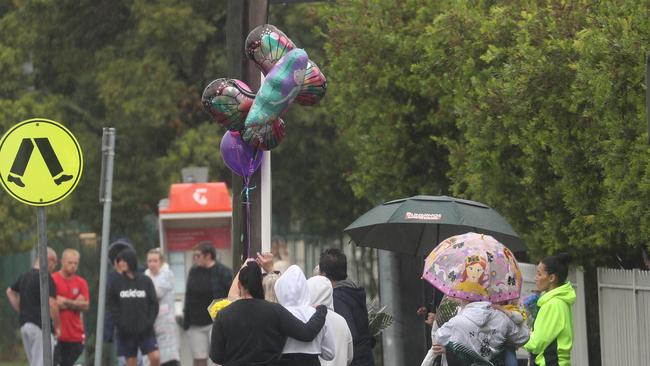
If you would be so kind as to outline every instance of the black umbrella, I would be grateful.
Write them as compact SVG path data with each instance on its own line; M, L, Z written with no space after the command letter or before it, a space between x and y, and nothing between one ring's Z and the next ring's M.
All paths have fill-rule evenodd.
M477 202L445 196L416 196L390 201L376 207L362 215L344 230L357 245L416 255L427 255L441 241L449 237L472 231L492 236L514 252L525 252L527 247L508 222L498 213L487 205Z

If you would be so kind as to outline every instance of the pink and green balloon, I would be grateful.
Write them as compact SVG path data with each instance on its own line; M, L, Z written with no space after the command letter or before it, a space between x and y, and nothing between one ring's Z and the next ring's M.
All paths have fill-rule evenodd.
M293 102L306 106L313 106L325 95L327 84L325 76L317 65L310 59L305 51L296 47L294 43L283 32L272 25L267 24L257 27L247 35L245 53L260 69L265 77L257 93L253 93L248 85L241 80L224 78L216 79L205 88L202 98L204 107L214 120L236 134L232 137L243 141L253 149L270 150L278 146L286 134L284 121L282 119Z

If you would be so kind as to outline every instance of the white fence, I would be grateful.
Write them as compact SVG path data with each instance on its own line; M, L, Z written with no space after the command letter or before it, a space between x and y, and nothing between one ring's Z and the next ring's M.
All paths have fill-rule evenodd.
M650 271L609 269L599 268L598 273L600 332L601 358L603 366L634 365L650 365L650 351L648 346L650 342Z
M568 279L575 288L577 297L576 302L572 308L573 312L574 334L573 347L571 355L571 366L589 366L588 355L587 330L586 327L586 314L584 288L584 278L583 273L580 269L570 268ZM519 263L522 272L523 282L521 294L522 298L530 294L536 288L535 283L536 264ZM616 365L631 365L633 364L621 363ZM525 351L522 357L526 357ZM607 364L603 363L603 366Z

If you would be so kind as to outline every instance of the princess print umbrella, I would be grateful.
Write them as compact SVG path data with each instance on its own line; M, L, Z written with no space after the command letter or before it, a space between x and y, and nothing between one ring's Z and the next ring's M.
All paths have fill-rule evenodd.
M496 303L519 298L522 284L522 276L516 259L510 250L491 236L472 232L451 237L443 241L426 257L422 277L443 293L448 296L469 301L488 301Z

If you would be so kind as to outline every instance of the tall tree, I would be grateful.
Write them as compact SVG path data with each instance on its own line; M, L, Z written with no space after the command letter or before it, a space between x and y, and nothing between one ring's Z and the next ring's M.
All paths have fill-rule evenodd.
M273 219L274 233L284 234L301 233L328 238L340 238L343 229L368 207L367 199L356 197L346 179L352 172L353 160L346 142L336 136L337 124L342 123L342 117L332 109L333 103L329 90L337 85L328 82L328 91L324 98L315 107L304 107L296 104L291 106L285 118L287 136L277 149L272 151L273 211ZM301 4L286 6L274 5L269 8L269 22L280 28L295 42L297 46L306 50L309 56L323 71L328 78L332 67L324 56L323 45L327 36L323 32L325 21L321 14L326 4Z
M3 2L0 22L0 70L4 70L0 94L1 102L15 105L2 120L3 128L35 115L58 119L76 134L85 153L85 173L76 191L58 211L53 211L51 219L62 223L74 218L91 230L98 231L101 211L96 198L99 179L99 142L102 126L117 127L117 149L113 202L113 230L115 234L133 236L136 241L142 239L143 218L156 211L156 202L165 195L173 176L162 174L170 170L163 164L174 159L159 159L167 154L183 156L169 149L183 144L173 144L174 140L197 126L208 123L208 116L201 110L200 91L212 75L224 69L223 46L224 42L225 6L206 1L185 1L166 0L155 4L142 0L93 2L92 1ZM16 229L29 233L30 227L12 224L11 220L2 220L6 233L16 233ZM15 220L25 222L25 216L21 213ZM21 241L22 249L31 246L27 241ZM18 240L26 235L17 234L13 240ZM21 248L13 245L6 249L16 250Z
M202 89L214 78L226 77L226 54L240 50L227 50L225 44L226 3L201 0L183 1L169 0L153 3L142 0L107 1L64 1L2 2L0 8L0 67L3 80L0 86L0 103L6 106L1 113L3 130L27 117L42 116L59 120L76 134L85 153L85 173L74 194L48 212L48 219L63 226L73 220L85 229L100 232L101 210L97 200L100 159L99 141L103 125L117 128L117 151L113 190L112 232L114 236L130 236L145 247L156 245L145 233L151 215L157 213L157 200L166 196L169 184L180 181L179 168L191 165L210 166L210 180L230 181L230 175L219 155L220 138L226 130L210 121L200 102ZM346 146L336 141L334 132L338 116L328 119L328 97L316 108L293 107L287 118L289 136L274 153L274 214L277 231L288 232L292 222L299 223L300 230L316 234L336 235L364 206L358 204L344 178L351 172L351 159ZM328 67L322 49L325 36L320 30L324 20L317 14L324 4L304 4L292 6L271 6L271 20L288 33L328 74ZM5 240L0 243L0 252L23 250L32 246L32 212L2 194L6 216L0 216Z
M327 11L329 37L326 46L331 69L333 107L344 116L338 134L348 142L356 162L350 181L358 196L372 199L409 191L431 194L440 191L488 203L503 213L530 245L533 256L567 249L583 264L607 263L617 257L631 257L647 242L650 212L641 207L649 207L650 155L644 134L643 68L650 32L647 14L648 2L626 1L611 3L444 1L415 0L402 2L368 0L338 3Z

